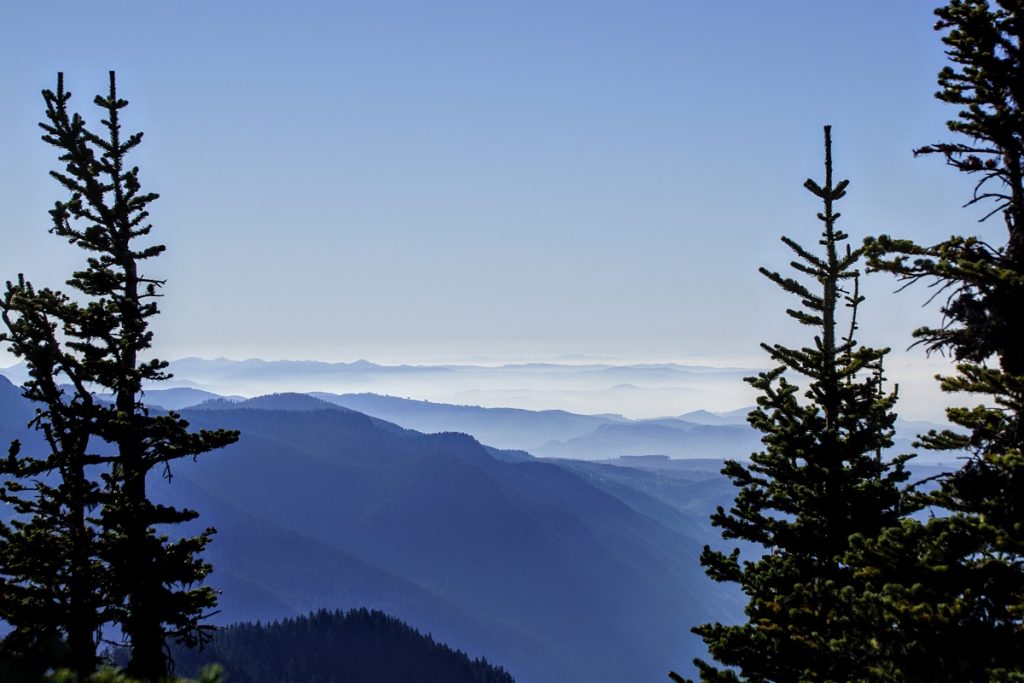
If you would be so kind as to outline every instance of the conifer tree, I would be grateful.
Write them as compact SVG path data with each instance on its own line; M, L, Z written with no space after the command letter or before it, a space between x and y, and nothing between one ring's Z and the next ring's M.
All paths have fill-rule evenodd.
M845 606L851 593L859 590L854 568L847 563L851 537L860 534L873 536L907 515L902 493L907 455L888 460L881 452L892 445L895 393L883 390L883 359L888 350L862 346L856 341L858 307L862 303L856 267L863 253L842 244L849 236L836 227L835 203L845 195L848 181L833 182L830 127L825 127L825 184L807 180L804 186L823 202L821 250L818 254L783 236L783 241L795 254L793 277L760 268L766 277L801 302L786 314L814 331L812 341L802 348L761 344L778 367L747 380L761 392L749 422L763 434L764 451L752 455L749 465L728 460L723 471L738 489L734 505L711 516L725 539L738 539L762 546L765 554L755 558L741 558L738 548L727 554L705 547L701 561L712 580L738 583L748 598L746 623L738 625L704 624L693 630L703 638L711 654L724 668L695 659L702 681L851 681L863 678L858 630ZM792 382L786 373L799 376Z
M932 432L920 438L924 448L967 450L971 456L961 469L944 478L927 503L944 511L922 526L910 525L864 551L908 565L904 580L882 587L876 607L899 632L927 634L920 641L895 641L887 665L904 680L1024 680L1024 109L1024 7L1017 0L953 0L935 11L951 63L939 72L937 98L957 107L957 116L946 125L959 139L919 148L914 154L940 154L951 167L978 179L967 206L984 206L983 220L1000 215L1006 228L1006 243L993 245L975 236L953 236L931 247L884 235L866 242L872 268L893 273L909 284L924 280L946 296L941 309L942 325L915 330L915 336L928 352L948 353L956 362L955 373L939 378L943 391L970 394L985 402L972 408L949 408L946 416L963 431Z
M59 322L69 316L70 301L49 289L38 292L21 277L16 285L9 284L0 308L12 351L26 362L31 377L23 387L24 395L38 406L31 425L41 432L47 451L34 455L21 453L21 444L15 440L6 459L0 461L1 501L11 505L17 516L8 524L0 524L0 575L5 579L0 594L0 614L14 630L4 641L7 656L16 658L38 674L59 662L54 660L61 648L55 648L62 636L66 642L65 664L83 678L95 669L97 639L106 617L104 567L96 560L99 550L97 528L91 512L103 499L101 488L87 470L110 460L89 452L90 424L95 407L92 395L85 389L75 359L64 352L58 340ZM58 383L59 376L81 390L66 394Z
M143 384L168 378L165 362L147 357L152 340L149 320L158 313L157 302L163 282L141 273L142 264L164 252L164 245L145 243L151 231L148 206L158 195L142 192L137 168L127 165L127 156L141 142L142 133L123 135L119 115L128 103L117 95L114 72L110 73L108 95L94 98L104 117L98 134L68 109L69 95L59 74L56 92L43 91L46 109L43 140L58 149L64 169L51 174L70 194L53 206L51 232L88 252L87 264L67 281L79 300L46 289L38 293L22 279L9 287L3 312L13 350L29 363L32 377L25 394L44 405L36 422L51 442L51 455L9 460L10 475L33 477L50 463L71 464L57 469L61 483L48 489L35 480L36 499L21 510L29 517L8 535L32 544L33 523L39 525L53 542L75 548L63 519L69 515L84 523L83 543L89 548L89 566L101 579L93 623L115 622L130 644L131 657L126 671L130 676L155 682L171 670L164 642L169 638L191 645L205 639L202 619L216 604L214 591L199 585L211 568L198 557L213 530L171 542L160 527L196 519L197 512L153 504L147 493L147 477L155 470L169 477L173 460L193 457L236 441L236 431L188 432L188 425L177 413L152 414L142 402ZM4 584L21 590L48 581L41 567L27 566ZM92 399L92 392L110 393L114 401L104 405ZM68 624L55 624L70 641ZM9 558L16 545L6 544L2 553ZM89 455L89 447L104 451L102 456ZM73 385L67 391L58 382Z

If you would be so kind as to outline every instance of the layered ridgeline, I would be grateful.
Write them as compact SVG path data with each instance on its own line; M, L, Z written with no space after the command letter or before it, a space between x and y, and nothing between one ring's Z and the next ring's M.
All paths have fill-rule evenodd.
M437 642L405 624L378 611L359 609L346 612L321 610L309 615L265 624L249 623L236 624L215 632L212 642L200 652L179 647L172 650L179 675L197 676L204 665L218 663L228 672L230 683L308 683L312 681L360 683L514 683L508 672L481 659L471 659L464 653Z
M373 393L423 398L444 403L495 406L514 406L531 410L557 409L586 414L613 411L652 417L698 409L723 410L753 403L754 396L741 379L757 371L751 369L710 367L669 363L657 364L614 365L595 363L523 363L492 366L464 364L434 365L383 365L361 360L350 363L251 359L245 360L184 358L169 363L173 378L160 384L160 388L190 388L225 395L237 394L248 396L285 392ZM24 380L24 367L16 366L4 371L16 383Z
M516 408L457 405L368 393L348 394L312 392L312 396L422 433L459 432L471 435L482 443L498 448L527 451L533 456L585 460L608 460L623 456L660 455L672 458L744 458L760 448L760 434L746 422L750 407L719 413L697 410L675 416L650 419L632 419L610 414L579 414L561 410L528 410ZM191 388L148 391L147 398L154 404L173 410L193 406L218 397L210 392ZM949 425L897 419L893 453L910 452L917 435ZM919 455L918 461L956 463L961 453L927 454ZM233 402L245 399L229 395L225 400Z
M347 393L311 392L314 397L415 430L428 433L451 431L469 434L483 443L497 448L523 450L540 457L602 460L639 455L664 455L673 458L744 458L761 448L760 435L745 421L751 407L717 413L701 410L651 419L629 419L615 414L580 414L562 410L528 410L519 408L460 405L371 393ZM307 362L221 361L176 361L183 371L200 372L196 377L209 380L212 367L220 373L211 378L222 381L230 372L247 377L255 371L257 378L285 373L287 377L305 376L310 386L322 383L311 371L321 367L334 368L334 373L367 373L376 376L393 372L434 376L431 369L408 366L379 366L367 363L329 364ZM684 370L674 366L646 367L573 369L574 376L600 376L612 382L621 372L652 376L660 381L664 376L703 377L733 376L735 372L699 372L697 367ZM146 394L147 403L175 411L223 396L193 386L148 390ZM898 419L893 453L911 452L915 436L948 426L924 422L911 422ZM548 366L532 372L527 366L487 369L493 374L518 374L518 382L555 371ZM919 456L918 461L957 463L961 453L928 453ZM19 382L20 366L2 371ZM236 395L224 395L226 401L245 400ZM469 372L459 365L451 373ZM570 370L556 366L559 374Z
M540 457L600 460L639 455L663 455L672 458L745 458L761 447L760 434L749 425L746 418L752 407L720 412L696 410L674 416L646 419L628 419L619 415L583 415L560 410L531 410L449 404L368 393L346 394L313 392L314 397L413 429L425 432L455 431L470 434L483 443L496 447L523 450ZM893 453L910 452L917 435L949 425L897 419ZM922 458L931 462L954 463L961 454L945 454Z
M723 502L718 475L702 461L677 472L584 463L560 464L540 461L523 453L491 449L463 434L424 435L308 396L283 394L243 402L217 401L182 411L195 429L216 426L241 430L239 442L208 460L175 467L173 482L154 481L151 488L164 504L187 504L204 511L200 523L220 530L205 554L215 568L209 583L221 591L219 624L296 617L314 610L364 607L382 610L453 647L504 666L519 682L661 680L667 670L683 668L700 647L687 628L703 620L738 618L738 597L711 584L698 569L697 553L710 534L706 524L708 509ZM30 413L13 385L0 381L0 424L12 425L0 437L34 438L16 427Z
M250 399L215 399L194 389L150 390L147 401L179 407L206 401L183 411L195 428L220 426L241 429L241 441L209 461L175 468L173 483L153 482L161 501L202 509L201 523L220 530L206 552L215 569L210 583L221 590L219 624L296 617L320 609L367 607L383 610L457 648L505 666L520 682L661 679L669 669L685 671L700 642L687 629L700 621L738 619L742 603L730 589L711 584L700 569L696 556L703 544L721 542L707 520L718 505L727 505L735 491L719 474L721 459L669 459L630 449L605 462L574 460L540 461L523 452L494 449L458 433L426 435L307 395L287 394ZM427 430L464 427L495 437L510 420L525 432L539 423L572 439L572 431L632 424L618 417L449 406L382 396L325 397L359 402L360 407ZM0 378L0 438L38 439L23 426L33 412L14 386ZM743 428L741 411L735 415L692 414L674 418L695 426ZM707 455L745 457L748 451L722 448Z

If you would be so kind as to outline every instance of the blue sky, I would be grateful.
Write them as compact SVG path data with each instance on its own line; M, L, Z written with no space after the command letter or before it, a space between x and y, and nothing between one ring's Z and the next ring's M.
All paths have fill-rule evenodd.
M943 56L928 1L548 2L127 2L6 2L1 9L0 201L4 209L0 279L22 272L39 284L58 284L83 256L47 234L47 209L61 192L47 176L55 156L38 138L42 90L63 70L79 110L96 122L90 102L113 67L130 105L125 126L147 132L137 159L144 187L163 195L153 209L157 237L170 248L152 271L168 280L156 348L164 356L412 360L589 355L627 359L685 359L729 363L761 360L758 341L800 341L805 337L782 313L790 303L755 272L759 264L783 269L789 257L778 235L813 244L819 229L803 179L821 174L821 125L834 125L836 172L852 181L842 224L856 239L881 231L935 242L954 232L978 232L1002 240L999 224L977 226L978 211L960 209L970 186L937 158L912 159L911 148L942 138L950 109L931 98ZM922 289L896 296L892 280L878 275L865 284L864 341L905 349L912 328L937 319Z

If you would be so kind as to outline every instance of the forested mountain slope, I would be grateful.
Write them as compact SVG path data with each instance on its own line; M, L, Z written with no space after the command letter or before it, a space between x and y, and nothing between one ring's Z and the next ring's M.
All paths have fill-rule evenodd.
M216 662L224 666L229 683L435 683L514 683L508 672L481 659L471 659L464 653L451 648L381 612L359 609L346 612L319 610L308 615L265 624L257 623L236 624L217 632L212 642L201 652L176 647L173 652L179 674L196 675L203 665Z

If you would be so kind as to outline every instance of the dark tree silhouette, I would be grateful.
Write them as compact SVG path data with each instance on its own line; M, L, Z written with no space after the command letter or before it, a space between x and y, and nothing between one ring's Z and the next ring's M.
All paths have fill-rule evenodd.
M486 659L473 659L381 612L364 609L341 611L319 610L310 614L277 622L236 624L218 631L209 647L201 651L178 652L176 657L183 672L197 671L210 662L222 662L234 683L305 683L311 681L344 681L348 683L514 683L512 676L501 667L488 663Z
M753 454L749 465L729 460L723 470L739 490L731 510L718 509L712 520L726 539L741 539L764 547L763 556L741 559L739 549L726 553L705 548L701 560L712 580L738 583L748 598L746 623L738 625L706 624L695 628L723 669L696 659L702 681L853 681L863 676L858 628L846 606L861 585L855 567L848 562L851 536L874 536L907 515L902 491L907 455L888 461L881 452L892 445L895 394L883 390L883 359L888 350L861 346L856 340L858 306L862 303L856 267L863 253L841 245L849 236L837 228L834 204L845 195L848 181L833 182L830 127L825 127L825 184L807 180L804 186L823 202L821 253L815 253L784 236L783 241L795 254L793 278L761 268L767 278L800 301L800 307L787 310L789 316L814 330L812 341L803 348L761 344L778 366L747 381L762 392L749 422L764 434L765 451ZM806 402L800 399L801 388L787 379L787 371L802 377Z
M882 592L879 606L900 632L922 634L920 640L894 641L890 666L907 680L1007 680L1024 677L1024 484L1024 167L1024 7L1017 1L954 0L935 11L951 63L939 72L937 98L957 107L956 117L946 124L958 141L934 144L915 150L915 154L938 154L959 171L978 178L967 206L984 206L983 220L1001 215L1006 229L1006 244L992 245L974 236L955 236L928 247L884 235L866 242L871 268L895 274L907 284L928 281L943 297L941 326L916 329L915 338L930 352L948 353L957 361L955 374L939 378L944 391L981 396L987 403L971 408L949 408L947 417L967 433L931 432L920 439L924 447L937 450L966 449L972 456L960 470L945 477L927 502L946 511L923 527L912 525L873 548L878 557L920 559L908 569L905 579Z
M130 644L129 676L155 681L169 673L166 639L193 645L207 638L201 620L216 604L214 591L199 585L211 568L198 557L213 530L172 542L158 529L197 518L197 512L153 504L146 493L146 477L155 469L170 477L170 463L233 443L238 433L223 430L192 433L178 413L152 414L141 401L143 384L167 378L165 362L146 357L153 338L148 321L159 312L156 301L163 282L143 275L141 265L164 252L164 246L145 242L151 230L147 207L158 195L142 192L137 168L127 165L127 155L141 142L142 133L123 135L119 116L128 103L117 95L115 76L111 71L108 95L94 98L104 117L99 134L88 128L82 117L68 110L69 95L59 74L56 92L43 91L46 108L43 139L58 149L64 171L51 173L70 194L51 209L52 232L88 252L86 267L72 275L67 284L79 294L79 301L50 290L35 291L23 278L8 287L3 309L12 351L26 359L32 376L25 393L43 406L35 421L50 443L50 454L25 458L13 452L4 472L21 480L7 485L11 495L32 498L26 486L38 494L20 508L28 517L9 528L3 553L9 561L34 543L54 543L53 557L69 558L66 585L34 598L41 604L77 594L78 583L94 591L93 602L78 601L94 647L89 652L76 622L40 618L40 626L59 629L73 649L83 639L77 668L84 669L95 652L95 630L104 622L116 623ZM4 584L17 594L47 583L46 565L23 564ZM48 467L59 473L59 484L46 484L37 476ZM112 394L113 403L94 402L92 391ZM44 531L35 535L33 524Z
M9 656L15 656L39 674L55 663L55 645L62 636L66 641L65 663L83 677L95 669L97 638L106 618L107 576L104 567L95 560L99 552L97 525L90 512L104 500L101 488L87 470L110 459L89 453L91 422L96 413L92 395L85 389L74 358L66 353L58 339L59 324L73 315L73 306L66 297L49 290L37 291L21 277L17 284L9 284L0 308L7 330L4 337L15 354L25 360L31 376L22 393L38 406L31 424L42 433L47 450L44 454L22 454L20 442L13 442L8 457L0 462L0 500L11 505L17 516L8 524L0 524L0 574L4 581L0 599L0 615L15 629L3 642ZM58 383L59 376L81 390L67 393Z

